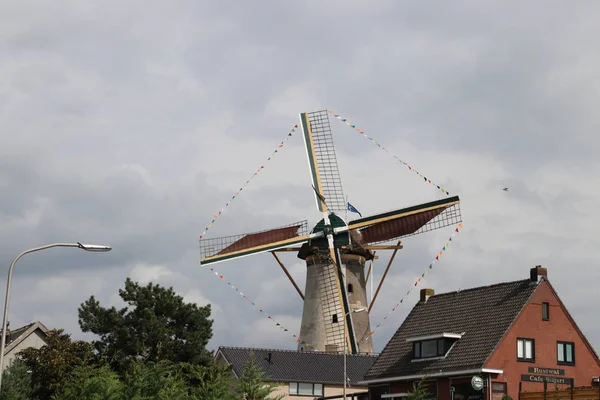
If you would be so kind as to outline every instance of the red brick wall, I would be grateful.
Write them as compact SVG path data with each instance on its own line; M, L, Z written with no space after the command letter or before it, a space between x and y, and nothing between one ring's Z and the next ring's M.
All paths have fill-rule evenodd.
M571 322L548 283L543 280L505 338L495 350L487 363L486 368L502 369L505 373L493 381L507 382L508 394L516 400L518 396L518 386L522 374L529 374L528 367L539 367L565 369L564 377L575 378L574 386L585 386L591 384L592 376L600 376L600 365L583 341L582 336ZM517 337L535 338L535 362L517 362ZM575 366L557 365L556 341L574 342L575 352ZM522 391L538 391L543 390L543 383L529 382L523 382ZM548 302L550 306L549 321L542 321L542 302ZM548 384L548 390L554 390L554 384Z

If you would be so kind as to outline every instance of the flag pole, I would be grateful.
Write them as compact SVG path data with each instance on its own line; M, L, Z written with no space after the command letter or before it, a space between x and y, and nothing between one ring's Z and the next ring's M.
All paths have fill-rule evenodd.
M348 195L346 195L346 199L345 216L345 222L347 226L348 224L348 210L349 208ZM347 231L348 236L349 244L352 245L351 240L350 230Z
M349 206L348 199L348 195L346 195L346 199L345 216L345 223L348 224L348 210Z

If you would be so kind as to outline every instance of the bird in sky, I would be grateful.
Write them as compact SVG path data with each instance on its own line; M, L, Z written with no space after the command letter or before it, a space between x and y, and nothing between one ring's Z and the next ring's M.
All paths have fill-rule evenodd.
M504 192L508 191L508 187L506 187L502 189L504 190L502 191L506 191Z

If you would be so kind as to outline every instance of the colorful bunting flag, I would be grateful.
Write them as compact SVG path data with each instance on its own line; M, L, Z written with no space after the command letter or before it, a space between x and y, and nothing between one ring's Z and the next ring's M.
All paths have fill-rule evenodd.
M218 212L206 226L199 238L201 241L206 233L215 222L221 215L230 204L259 173L265 168L263 164L254 173L244 184L227 202ZM287 134L285 140L283 140L271 154L266 160L269 161L280 151L277 149L283 148L286 142L292 137L294 132L298 129L298 125L294 125L294 126Z
M275 323L275 325L285 332L289 332L289 330L283 326L280 322L278 322L270 315L261 308L252 300L242 293L239 288L233 285L228 281L227 282L228 286L237 292L242 297L248 302L252 304L258 311L267 317L267 318ZM295 334L290 334L296 339L297 343L301 343L307 347L311 347L311 345L305 341ZM223 281L226 281L223 275L219 273L212 268L209 269L218 278Z
M368 136L365 132L349 121L338 114L335 114L332 110L328 110L328 114L330 117L334 117L338 120L344 123L348 126L373 143L396 159L398 161L404 165L411 171L420 177L424 182L436 187L438 189L447 195L450 195L450 193L442 187L431 180L415 169L409 164L390 152L387 148L383 146L379 143L372 137Z
M387 314L382 321L378 323L372 331L367 333L361 340L362 341L368 336L372 336L376 331L382 324L399 306L404 300L408 298L414 287L417 287L420 282L428 273L432 269L434 264L439 261L439 259L441 256L447 249L452 241L454 236L459 233L463 226L463 224L461 223L456 226L451 236L444 244L442 251L438 252L432 261L428 266L421 274L420 276L406 293Z
M348 126L389 154L405 166L416 174L427 183L434 186L448 196L450 193L415 169L410 165L393 154L389 150L352 123L338 114L334 114L332 110L328 110L329 117L334 117ZM403 302L410 294L413 288L418 286L421 281L433 266L440 258L447 249L455 234L459 232L463 225L461 223L455 229L452 235L437 254L429 265L402 298L398 301L387 315L375 327L372 331L367 333L361 340L361 342L367 338L367 336L372 336L382 324ZM231 203L258 174L266 167L262 164L244 184L211 219L200 236L201 241L206 233L222 215L227 208ZM242 293L238 288L227 281L223 275L211 268L210 270L219 279L225 282L242 297L256 308L261 313L274 322L276 327L278 327L285 332L289 332L289 330L262 309L252 300ZM284 141L280 143L267 159L268 163L284 146L299 126L295 125L288 133ZM290 333L297 343L310 347L312 346L298 336ZM348 209L353 212L359 212L355 208L348 203Z

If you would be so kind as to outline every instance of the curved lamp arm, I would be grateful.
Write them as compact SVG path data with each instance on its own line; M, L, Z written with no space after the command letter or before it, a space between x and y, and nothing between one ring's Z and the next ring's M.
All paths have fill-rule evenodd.
M0 345L0 386L1 388L2 377L4 370L4 361L8 313L12 275L16 262L23 256L27 254L55 247L73 247L92 252L107 252L111 250L112 247L100 245L89 245L78 243L56 243L33 248L22 252L14 259L9 268L6 289L4 310L2 330L2 335Z

